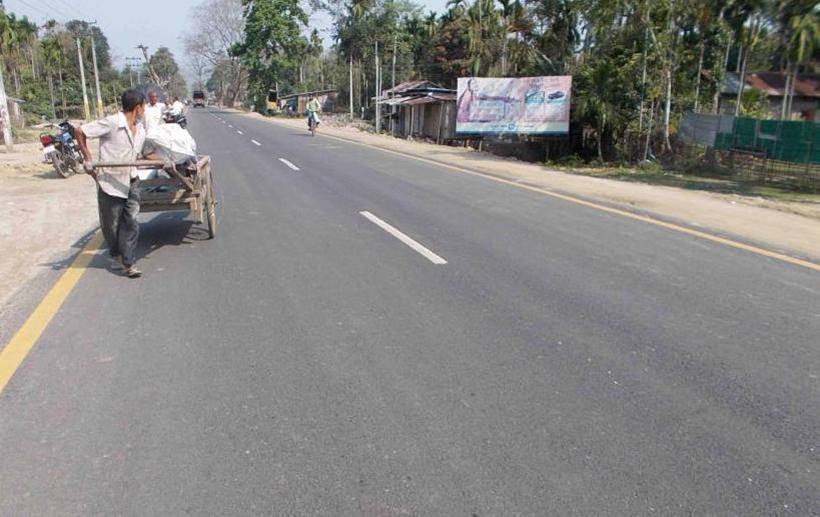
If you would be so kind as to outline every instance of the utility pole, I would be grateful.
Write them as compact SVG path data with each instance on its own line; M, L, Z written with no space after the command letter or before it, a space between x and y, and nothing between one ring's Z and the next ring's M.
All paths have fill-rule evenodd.
M376 72L375 85L376 92L375 109L375 119L376 133L379 133L381 128L380 111L380 105L379 101L380 97L380 82L379 53L379 49L378 40L375 43L375 68Z
M136 68L137 79L136 86L139 86L141 83L141 71L143 62L141 58L135 57L126 57L126 62L129 68L129 73L131 76L132 83L132 87L134 86L133 81L133 70Z
M351 120L352 121L354 117L354 105L353 82L353 58L351 54L350 58L349 77L349 106L350 110Z
M11 131L11 124L10 115L8 107L8 100L5 91L3 75L4 63L1 57L0 59L0 126L5 144L6 150L9 153L13 151L13 143Z
M96 99L97 105L97 114L98 118L102 118L104 115L104 110L100 88L99 73L97 62L94 35L92 30L90 36L91 42L92 58L95 76ZM96 22L92 22L94 25Z
M391 90L393 90L392 96L396 95L395 94L395 78L397 54L397 33L394 32L394 40L392 60L392 71ZM391 135L395 136L395 105L391 104L390 108L391 114L390 126L391 130Z
M125 59L129 74L130 83L132 88L135 86L133 73L135 66L137 69L137 86L140 82L139 72L142 65L142 59L134 57L126 57Z
M81 82L83 95L84 113L85 120L90 120L91 118L89 102L87 92L87 87L84 68L82 53L82 48L81 43L79 35L76 39L76 43L78 51L78 58L81 77Z

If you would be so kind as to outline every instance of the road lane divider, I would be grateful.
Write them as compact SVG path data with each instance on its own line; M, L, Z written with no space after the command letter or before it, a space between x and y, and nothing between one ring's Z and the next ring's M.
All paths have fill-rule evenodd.
M260 145L262 144L257 141L253 139L251 141L257 146L262 146Z
M293 170L297 171L301 170L298 167L286 159L284 158L279 158L280 163L281 162Z
M242 131L238 130L237 129L237 133L240 135L244 135L244 133Z
M360 214L403 243L427 259L434 264L439 265L447 264L446 260L388 223L379 218L368 211L361 211Z
M72 262L68 269L64 272L17 332L0 352L0 394L2 392L29 353L37 342L43 332L81 278L102 244L102 234L98 231Z
M361 146L422 162L442 168L482 178L513 187L530 191L578 205L630 219L639 221L704 240L709 241L787 263L820 272L820 263L792 256L785 253L774 251L719 235L669 222L650 216L611 206L572 195L551 190L547 187L539 187L460 166L450 164L433 159L419 156L410 153L387 148L342 137L321 133L321 137Z

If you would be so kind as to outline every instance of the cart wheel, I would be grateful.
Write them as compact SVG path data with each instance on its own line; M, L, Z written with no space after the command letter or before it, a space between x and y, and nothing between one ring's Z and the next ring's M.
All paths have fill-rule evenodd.
M217 223L216 222L216 200L213 185L213 179L209 171L207 191L207 198L205 204L205 208L207 212L208 230L209 236L212 240L215 236Z

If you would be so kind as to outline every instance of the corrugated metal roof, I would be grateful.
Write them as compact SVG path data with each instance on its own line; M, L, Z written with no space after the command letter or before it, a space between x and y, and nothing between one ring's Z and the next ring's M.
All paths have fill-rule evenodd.
M426 92L413 92L405 95L393 97L382 97L378 98L374 97L372 99L382 105L419 104L429 102L456 101L456 93Z
M440 88L440 85L426 80L417 80L415 81L406 81L401 83L397 85L393 88L387 90L386 89L384 93L389 95L394 93L398 94L404 92L408 90L422 88L426 86L436 88Z
M403 103L403 102L413 98L414 97L399 96L401 97L394 97L387 99L381 98L378 103L385 105L395 105Z
M770 96L781 96L785 95L786 78L785 74L780 72L759 72L746 74L744 82L744 88L752 88L760 91ZM798 74L795 84L795 95L805 97L820 98L820 75ZM723 94L736 95L739 89L740 80L738 73L728 72L725 78L721 90Z
M400 104L404 105L417 105L429 103L438 102L437 100L430 96L425 96L421 97L415 97L405 101Z
M296 93L280 96L278 98L279 100L283 100L305 96L314 95L323 95L338 92L334 89L328 89L326 90L321 90L309 92L304 92Z

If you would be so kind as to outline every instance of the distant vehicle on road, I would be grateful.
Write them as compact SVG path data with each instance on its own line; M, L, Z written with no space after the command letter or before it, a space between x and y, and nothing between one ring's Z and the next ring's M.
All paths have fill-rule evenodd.
M206 107L206 97L204 91L193 91L193 107Z

